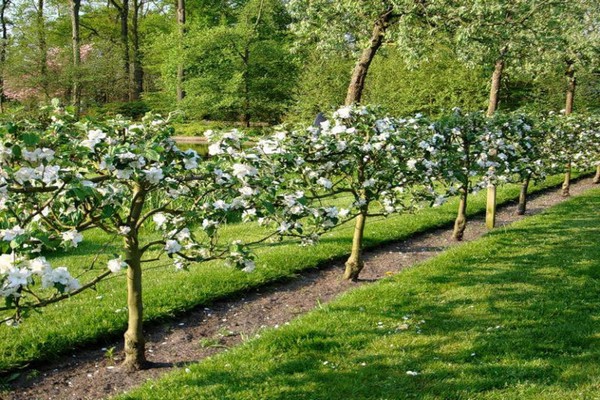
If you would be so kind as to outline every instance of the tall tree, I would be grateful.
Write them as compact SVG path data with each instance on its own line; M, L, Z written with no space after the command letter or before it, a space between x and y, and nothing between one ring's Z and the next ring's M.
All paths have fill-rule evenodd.
M81 65L80 29L80 12L81 0L69 0L70 11L71 15L72 35L73 68L72 97L72 104L75 110L75 116L78 117L80 113L81 105L81 73L80 69Z
M429 24L430 31L437 26L442 3L432 3L420 0L385 0L377 2L366 0L346 0L333 2L328 0L292 0L286 3L295 22L292 26L302 45L310 44L315 45L321 52L352 52L356 60L346 94L345 105L360 103L371 64L384 42L395 42L401 46L413 50L426 47L421 44L422 34L414 35L414 26L419 26L426 20Z
M48 49L46 37L46 26L44 10L44 0L37 0L36 15L36 23L37 43L39 56L38 60L41 88L46 101L50 98L49 87L48 64Z
M253 121L278 122L291 102L292 93L296 80L297 68L294 57L289 50L289 38L286 27L289 20L287 13L278 0L251 0L236 12L236 21L209 28L191 29L186 36L186 75L184 85L186 96L183 107L196 117L232 120L239 119L247 126Z
M8 25L6 15L11 0L3 0L0 4L0 27L1 31L0 56L0 112L4 112L4 105L6 98L4 89L5 81L5 66L7 57L8 41Z
M131 88L130 67L130 58L129 35L129 0L123 0L120 2L117 0L109 0L118 12L120 24L120 36L122 51L122 65L123 79L127 88ZM125 92L122 100L126 101L129 100L129 93Z
M132 0L133 13L131 17L132 23L131 29L132 45L132 82L131 87L130 100L139 100L140 96L143 91L143 84L144 74L142 64L142 58L140 46L140 36L139 21L141 10L144 4L144 0Z
M186 27L186 9L185 0L177 0L177 16L179 52L180 58L183 54L183 46L182 46L185 35ZM184 66L183 59L180 59L177 66L177 101L180 102L185 98L185 92L183 88L184 74Z

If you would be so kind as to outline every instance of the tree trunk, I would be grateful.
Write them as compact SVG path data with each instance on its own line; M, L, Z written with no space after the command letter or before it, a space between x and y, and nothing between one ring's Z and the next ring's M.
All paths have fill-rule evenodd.
M370 66L377 52L381 46L387 29L394 16L392 7L389 7L384 13L380 15L374 26L369 47L364 49L354 69L349 86L347 90L347 95L345 101L345 105L352 105L361 101L367 75Z
M464 186L459 190L460 194L460 199L459 203L458 214L454 225L453 238L458 241L462 241L466 227L467 221L467 205L468 191L467 187Z
M247 42L244 51L242 59L244 66L244 70L242 76L243 82L244 100L243 105L242 120L243 126L250 128L251 112L251 104L250 81L250 73L249 69L250 67L249 63L250 51L249 47L251 42Z
M364 266L364 262L362 256L362 243L364 234L364 230L367 217L367 210L365 209L356 217L351 254L345 265L345 272L343 278L346 280L356 281Z
M504 67L505 67L505 58L508 47L504 47L501 51L499 58L496 61L494 71L492 75L487 114L488 117L492 117L498 108L499 100L499 95ZM497 203L496 189L496 185L489 185L487 191L486 220L486 228L491 229L495 228L496 216L496 201Z
M143 313L141 253L138 238L137 225L144 206L146 193L142 187L135 185L133 196L133 201L130 214L130 226L134 226L128 235L125 239L126 253L126 261L128 265L127 276L127 284L128 294L127 298L128 312L128 328L124 336L125 341L124 345L125 359L122 366L123 369L128 372L139 370L147 366L147 362L145 356L145 342L143 334Z
M80 70L81 59L80 42L80 18L79 14L80 10L81 0L70 0L69 2L71 14L72 36L73 66L72 99L72 105L73 105L76 118L79 118L81 106L81 93Z
M4 85L5 81L4 76L5 65L6 61L8 44L8 33L6 15L6 11L11 0L2 0L0 8L0 18L1 38L2 42L0 45L0 112L4 113L4 106L6 99L4 91Z
M567 77L567 87L566 96L565 111L565 115L569 115L573 112L574 98L576 86L575 68L573 62L569 60L567 63L567 69L565 74Z
M146 366L145 349L145 343L143 333L143 312L142 289L142 271L140 261L139 249L132 242L131 247L127 251L127 261L128 265L127 278L127 283L128 295L127 299L128 311L128 328L124 336L125 342L124 344L125 358L123 365L124 371L134 371L142 369Z
M566 170L563 183L562 186L562 196L565 197L569 197L570 195L571 172L572 167L570 162L566 165Z
M44 10L44 0L38 0L37 5L37 33L39 56L39 62L40 84L46 101L50 98L48 73L47 62L47 56L48 52L47 49L46 32Z
M492 75L490 92L489 97L488 103L487 116L490 117L495 113L498 107L499 101L499 95L500 91L503 72L505 65L505 58L507 50L506 47L501 50L500 57L496 61L494 70Z
M568 60L566 73L567 79L567 87L565 109L565 116L570 115L573 111L574 98L576 86L575 69L573 61ZM562 196L566 197L570 196L570 188L571 174L572 166L570 161L566 167L566 171L562 187Z
M131 84L130 64L129 43L129 27L128 23L129 15L129 0L122 0L121 5L115 0L110 0L110 2L118 11L120 23L120 35L122 50L122 69L124 76L123 81L125 89L122 95L122 101L128 101L129 99Z
M528 188L530 181L530 177L528 176L522 183L519 197L519 201L517 210L517 214L520 215L524 215L526 211L527 207L527 198Z
M143 78L144 74L143 69L139 38L139 19L140 9L143 5L143 0L133 0L132 31L133 80L131 89L130 100L136 101L140 99L141 94L143 91Z
M598 165L596 169L596 173L593 179L593 183L595 184L599 184L600 182L600 165Z
M177 21L179 33L179 57L183 57L183 43L185 35L186 13L185 0L177 0ZM183 88L184 74L184 67L183 60L180 59L178 64L177 75L177 101L180 102L185 98L185 92Z

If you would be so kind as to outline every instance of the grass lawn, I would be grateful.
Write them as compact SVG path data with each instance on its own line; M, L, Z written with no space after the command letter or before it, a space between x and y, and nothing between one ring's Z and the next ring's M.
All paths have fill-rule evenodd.
M352 226L347 225L323 238L321 244L310 250L289 243L271 245L259 250L258 270L251 274L246 274L217 263L209 263L192 268L190 272L176 272L169 262L150 264L144 276L145 321L156 321L168 319L191 308L267 283L291 277L299 271L317 267L331 259L345 256L349 253L351 245ZM96 291L90 291L45 308L41 313L33 313L18 327L0 326L0 371L7 371L31 362L38 363L70 352L74 348L121 338L126 326L126 291L124 274L121 273L99 284ZM371 220L367 224L365 245L371 247L410 236L414 233L453 223L457 201L451 201L442 207L425 209L414 215L399 215L387 219ZM82 270L90 264L98 251L105 252L109 258L116 248L104 248L107 237L97 233L90 233L80 247L67 254L56 254L51 257L54 265L65 265L75 270ZM243 233L246 237L259 234L258 228L240 224L229 228L225 234L235 237ZM498 199L500 204L518 196L518 186L512 185L500 189ZM481 193L470 201L469 210L471 214L482 212L485 208L485 193ZM558 184L562 178L554 177L533 190ZM107 258L100 261L105 264Z
M596 399L600 397L600 202L600 190L596 189L553 208L545 213L519 222L507 229L498 230L479 240L453 249L418 266L376 284L359 288L279 329L269 329L243 345L144 386L121 399L459 399Z

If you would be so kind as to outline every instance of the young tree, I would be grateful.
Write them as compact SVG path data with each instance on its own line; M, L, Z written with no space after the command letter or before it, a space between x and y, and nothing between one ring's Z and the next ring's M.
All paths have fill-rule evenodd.
M0 236L0 294L6 301L0 312L12 312L5 321L17 321L29 311L55 303L86 290L111 274L126 269L128 294L128 328L125 334L125 370L135 370L146 366L142 328L143 315L142 286L143 265L166 256L172 259L176 269L186 268L189 264L216 259L225 259L232 265L250 272L255 266L247 243L237 240L226 242L219 239L218 230L233 215L241 214L244 220L274 219L288 195L276 185L268 159L246 149L245 140L235 132L228 133L211 146L212 157L204 161L194 150L180 151L170 137L173 131L163 120L148 116L138 123L122 120L99 122L75 122L61 110L57 110L46 127L24 121L3 126L0 144ZM40 254L41 250L76 247L83 239L82 232L99 228L114 239L121 238L123 250L111 258L99 253L92 264L80 269L88 279L86 283L79 283L66 267L53 268ZM333 224L322 210L307 207L288 219L302 232L302 220L313 214L323 214L322 223L328 227ZM155 227L157 234L148 234L148 227ZM277 234L273 233L256 242L261 242Z
M492 2L484 2L474 1L452 9L451 26L458 50L466 61L490 66L492 70L487 111L487 117L492 116L498 108L503 76L509 61L513 61L513 69L524 68L524 64L519 62L526 54L539 47L543 47L555 40L556 28L560 22L562 8L546 0L538 0L532 1L519 0L507 2L502 1ZM486 224L490 230L495 226L496 188L491 184L488 190Z
M341 107L321 126L295 131L281 137L281 146L286 150L279 158L280 173L276 176L285 176L286 186L311 192L303 198L309 203L324 204L330 216L340 220L336 223L344 223L354 220L355 224L351 253L346 263L344 279L355 281L364 267L363 255L363 240L366 222L369 217L390 215L395 212L406 212L416 208L421 200L433 197L433 192L428 177L433 176L432 170L435 166L423 157L424 151L419 145L419 136L426 122L419 117L400 120L385 117L377 108L354 106ZM345 206L339 212L332 204Z

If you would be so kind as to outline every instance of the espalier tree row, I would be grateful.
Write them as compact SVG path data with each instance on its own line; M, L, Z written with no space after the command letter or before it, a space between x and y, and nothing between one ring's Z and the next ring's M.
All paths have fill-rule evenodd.
M176 269L185 269L192 264L217 259L248 272L254 270L253 245L290 236L305 246L316 242L322 233L354 219L355 225L353 244L344 277L355 281L363 268L362 241L367 217L407 212L426 205L438 206L451 196L461 196L453 237L460 241L465 231L467 196L485 187L518 181L524 185L519 211L524 213L527 185L550 174L590 168L600 161L600 118L551 115L535 120L520 114L498 114L488 118L482 113L455 112L434 122L421 116L403 119L386 116L376 106L347 106L339 109L317 128L281 129L253 143L239 132L209 133L209 157L203 158L193 150L179 151L172 138L173 130L164 119L149 115L137 123L118 118L106 121L77 121L54 102L46 122L19 121L5 124L0 131L0 292L6 303L0 309L9 324L19 323L30 312L94 287L98 282L126 268L129 318L125 339L125 370L136 370L146 364L143 332L142 273L144 264L168 257ZM98 228L121 241L119 253L109 257L102 248L87 269L96 275L84 282L73 276L67 266L53 266L43 255L52 250L75 248L84 239L83 232ZM264 225L264 237L249 241L242 237L224 241L218 229L232 220Z

